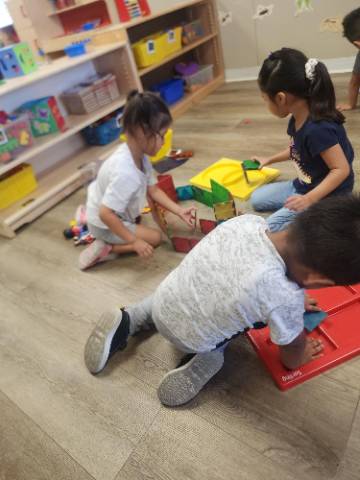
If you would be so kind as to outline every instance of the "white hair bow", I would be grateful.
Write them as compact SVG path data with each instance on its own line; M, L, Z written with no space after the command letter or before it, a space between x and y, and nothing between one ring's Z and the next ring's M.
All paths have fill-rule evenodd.
M308 80L313 81L315 77L315 68L318 63L319 63L317 59L313 58L309 58L305 65L305 69L306 77Z

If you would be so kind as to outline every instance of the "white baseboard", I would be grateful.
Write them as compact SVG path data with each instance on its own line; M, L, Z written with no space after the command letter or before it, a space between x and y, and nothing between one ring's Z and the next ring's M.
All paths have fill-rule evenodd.
M260 66L255 66L253 67L249 67L237 69L226 69L225 74L227 83L242 81L256 80L257 79ZM353 57L345 57L325 59L322 60L325 64L331 73L347 73L352 71L354 63L355 58Z

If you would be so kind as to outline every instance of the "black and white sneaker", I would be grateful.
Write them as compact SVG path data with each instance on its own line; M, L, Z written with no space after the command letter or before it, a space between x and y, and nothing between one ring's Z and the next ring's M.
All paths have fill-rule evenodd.
M164 377L158 389L158 397L162 404L168 406L173 407L182 405L192 400L201 390L210 379L222 368L224 361L224 354L222 350L216 350L214 351L186 356L177 368L167 373Z
M125 349L127 345L127 340L129 335L130 319L129 314L123 309L115 308L102 314L99 321L93 330L85 346L84 354L85 364L89 371L93 374L99 373L105 366L109 359L116 351Z

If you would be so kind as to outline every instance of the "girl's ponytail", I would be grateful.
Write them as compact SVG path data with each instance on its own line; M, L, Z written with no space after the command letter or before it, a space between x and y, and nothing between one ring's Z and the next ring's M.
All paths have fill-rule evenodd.
M341 124L345 122L345 117L336 107L336 102L335 89L326 66L321 62L317 62L309 76L307 71L307 77L310 81L309 96L310 115L314 121L325 120L334 121ZM308 60L305 69L308 64L311 60Z

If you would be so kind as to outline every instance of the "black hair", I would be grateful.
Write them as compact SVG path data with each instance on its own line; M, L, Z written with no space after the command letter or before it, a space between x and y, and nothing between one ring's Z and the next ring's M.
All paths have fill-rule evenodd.
M161 130L169 127L172 121L172 116L167 106L159 96L154 93L150 92L139 93L137 90L133 90L128 94L127 101L122 119L122 123L125 131L133 134L138 127L141 127L145 134L150 136L157 134Z
M342 23L343 27L343 35L352 43L356 41L360 41L360 8L357 8L345 16Z
M348 285L360 282L360 195L346 195L328 197L316 203L306 210L299 214L289 228L289 241L294 251L295 258L301 263L316 272L323 275L333 281L338 285Z
M265 93L272 99L281 91L290 93L297 97L308 100L310 112L310 118L314 121L326 120L333 121L341 124L345 122L345 118L343 114L336 109L336 99L334 87L326 66L322 62L318 62L313 71L313 79L307 78L305 68L308 58L300 51L289 48L283 48L270 54L268 58L264 61L259 74L258 83L261 91Z

